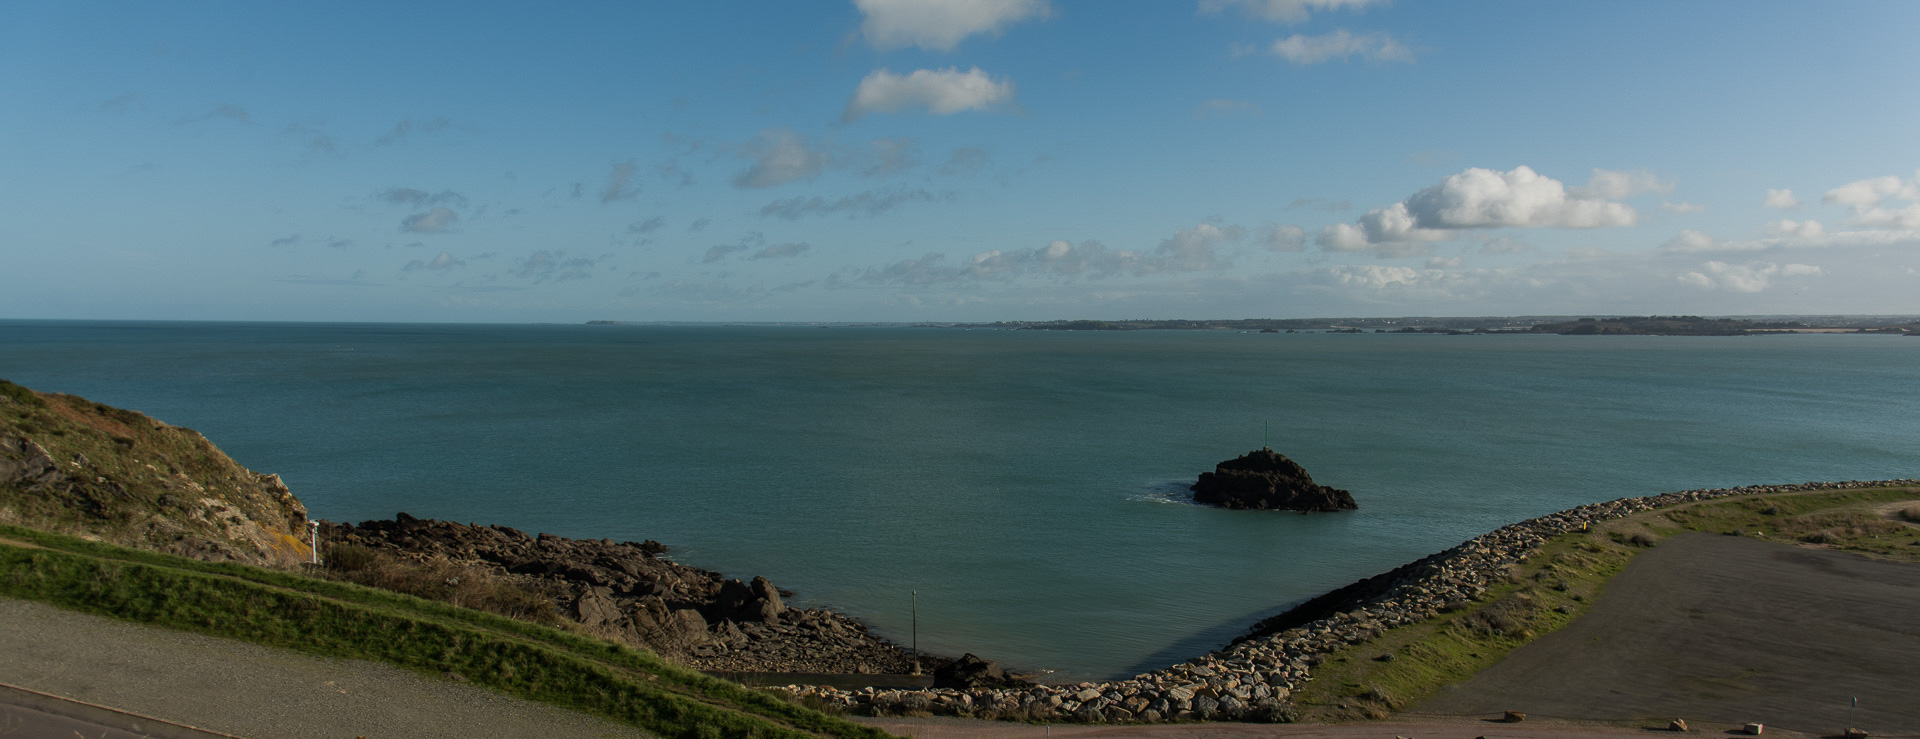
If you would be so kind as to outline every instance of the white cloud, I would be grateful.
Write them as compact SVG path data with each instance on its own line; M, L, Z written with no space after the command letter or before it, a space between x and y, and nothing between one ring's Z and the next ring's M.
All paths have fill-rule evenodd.
M1553 227L1568 228L1593 228L1631 226L1637 221L1637 213L1629 206L1601 198L1569 193L1560 182L1538 174L1525 165L1506 172L1471 168L1417 193L1404 201L1420 226L1427 228Z
M784 127L766 129L743 147L743 155L755 161L751 166L734 177L733 182L737 187L754 188L766 188L798 180L811 180L833 161L829 153L811 149L806 139L793 131Z
M1904 182L1897 176L1884 176L1856 181L1828 191L1823 198L1823 203L1856 206L1873 206L1890 196L1908 200L1920 199L1920 191L1913 182Z
M1305 233L1303 228L1297 225L1278 225L1262 228L1258 238L1259 242L1269 250L1277 252L1289 252L1302 251L1305 246Z
M854 4L863 14L862 32L873 46L883 50L914 46L937 51L949 51L969 36L982 33L998 35L1007 27L1024 20L1047 18L1052 11L1048 0L854 0Z
M1274 41L1265 51L1297 65L1310 65L1335 60L1345 60L1357 56L1368 62L1412 62L1416 59L1410 49L1390 35L1382 32L1355 34L1343 28L1326 34L1315 36L1297 34Z
M1727 250L1712 236L1702 232L1690 229L1684 229L1676 236L1663 244L1659 247L1661 251L1674 253L1685 253L1718 251Z
M1228 7L1240 7L1246 14L1272 21L1291 24L1307 20L1313 12L1348 9L1361 10L1370 5L1382 4L1385 0L1200 0L1199 7L1200 12L1210 14L1219 12Z
M1521 165L1506 173L1473 167L1418 192L1403 201L1369 211L1354 224L1334 224L1317 233L1315 241L1326 251L1366 251L1382 257L1424 256L1430 250L1419 243L1452 239L1456 230L1510 227L1596 228L1630 226L1638 220L1632 207L1605 199L1570 194L1563 184Z
M1679 202L1677 203L1668 201L1662 203L1659 207L1660 211L1675 214L1692 214L1702 212L1706 210L1706 206L1687 202Z
M861 174L868 177L881 177L910 169L920 163L911 139L901 138L879 138L870 142Z
M863 79L843 112L843 120L850 122L871 113L891 113L907 108L924 108L934 115L946 115L966 111L982 111L1012 102L1016 87L1008 80L995 80L976 66L963 73L952 67L940 70L920 69L902 77L886 69L876 70Z
M1161 260L1148 271L1192 271L1221 269L1232 266L1230 260L1218 251L1219 247L1227 243L1241 241L1246 233L1244 228L1230 225L1223 227L1208 223L1201 223L1192 228L1179 230L1171 237L1162 241L1157 250Z
M1892 175L1853 182L1827 192L1823 198L1824 203L1850 206L1854 223L1867 228L1911 231L1920 230L1920 202L1897 208L1882 207L1881 203L1890 198L1909 201L1920 201L1920 173L1913 180L1903 180Z
M1670 193L1675 187L1671 181L1662 180L1647 170L1627 171L1615 171L1595 168L1587 185L1568 189L1568 194L1575 198L1614 200L1623 199L1643 192Z
M1766 207L1781 210L1792 210L1800 208L1803 203L1796 197L1791 189L1767 189L1763 202Z
M1460 267L1464 264L1464 258L1457 257L1433 257L1428 259L1425 265L1428 270L1456 269Z
M425 233L445 233L458 221L459 215L449 208L437 206L426 212L411 215L404 218L400 226L402 232Z
M1822 238L1825 234L1824 227L1816 220L1796 221L1783 219L1766 225L1767 235L1774 237L1816 240Z
M1717 261L1710 261L1700 265L1700 269L1681 274L1676 278L1682 283L1709 290L1743 293L1756 293L1768 289L1774 277L1796 277L1818 275L1822 270L1814 265L1794 264L1781 265L1772 263L1753 265L1738 265Z

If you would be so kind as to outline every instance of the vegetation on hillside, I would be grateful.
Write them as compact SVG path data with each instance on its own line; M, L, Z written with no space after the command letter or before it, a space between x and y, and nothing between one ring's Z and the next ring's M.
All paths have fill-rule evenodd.
M306 510L276 476L259 474L238 465L197 432L72 395L40 393L0 379L0 523L16 523L198 558L291 566L310 557L306 535Z
M882 732L798 706L776 697L673 665L648 652L410 596L233 563L211 563L103 544L20 527L0 525L0 596L28 599L126 620L337 657L379 660L430 675L443 675L521 697L592 713L670 737L885 737Z

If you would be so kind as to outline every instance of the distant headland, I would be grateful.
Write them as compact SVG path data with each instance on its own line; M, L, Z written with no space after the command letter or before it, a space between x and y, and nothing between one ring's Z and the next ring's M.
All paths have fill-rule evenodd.
M1268 333L1383 333L1460 335L1477 334L1644 335L1685 336L1741 336L1778 333L1855 333L1920 336L1920 316L1852 315L1714 317L1657 316L1550 316L1249 319L1164 319L1012 321L970 324L941 324L947 327L978 329L1088 331L1178 330L1216 330Z

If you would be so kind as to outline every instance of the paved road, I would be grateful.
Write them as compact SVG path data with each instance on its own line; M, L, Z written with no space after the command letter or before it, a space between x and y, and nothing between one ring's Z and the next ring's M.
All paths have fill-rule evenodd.
M1847 725L1851 698L1858 696L1861 705L1853 724L1878 736L1920 736L1920 566L1731 536L1691 533L1676 536L1639 555L1608 587L1588 613L1564 629L1537 640L1469 680L1415 708L1413 712L1474 713L1511 709L1535 714L1599 720L1684 718L1732 723L1751 721L1823 735L1836 734Z
M252 739L323 739L443 737L447 739L549 737L553 738L644 737L646 733L597 718L371 662L323 658L241 642L138 625L63 610L32 602L0 598L0 682Z

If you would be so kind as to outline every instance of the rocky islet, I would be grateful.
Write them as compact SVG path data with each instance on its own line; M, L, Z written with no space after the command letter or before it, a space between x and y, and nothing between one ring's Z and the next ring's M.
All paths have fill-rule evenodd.
M1191 487L1195 503L1231 509L1267 510L1285 510L1305 512L1331 512L1357 509L1357 504L1348 491L1317 484L1302 466L1267 446L1236 458L1219 463L1214 472L1202 473Z

